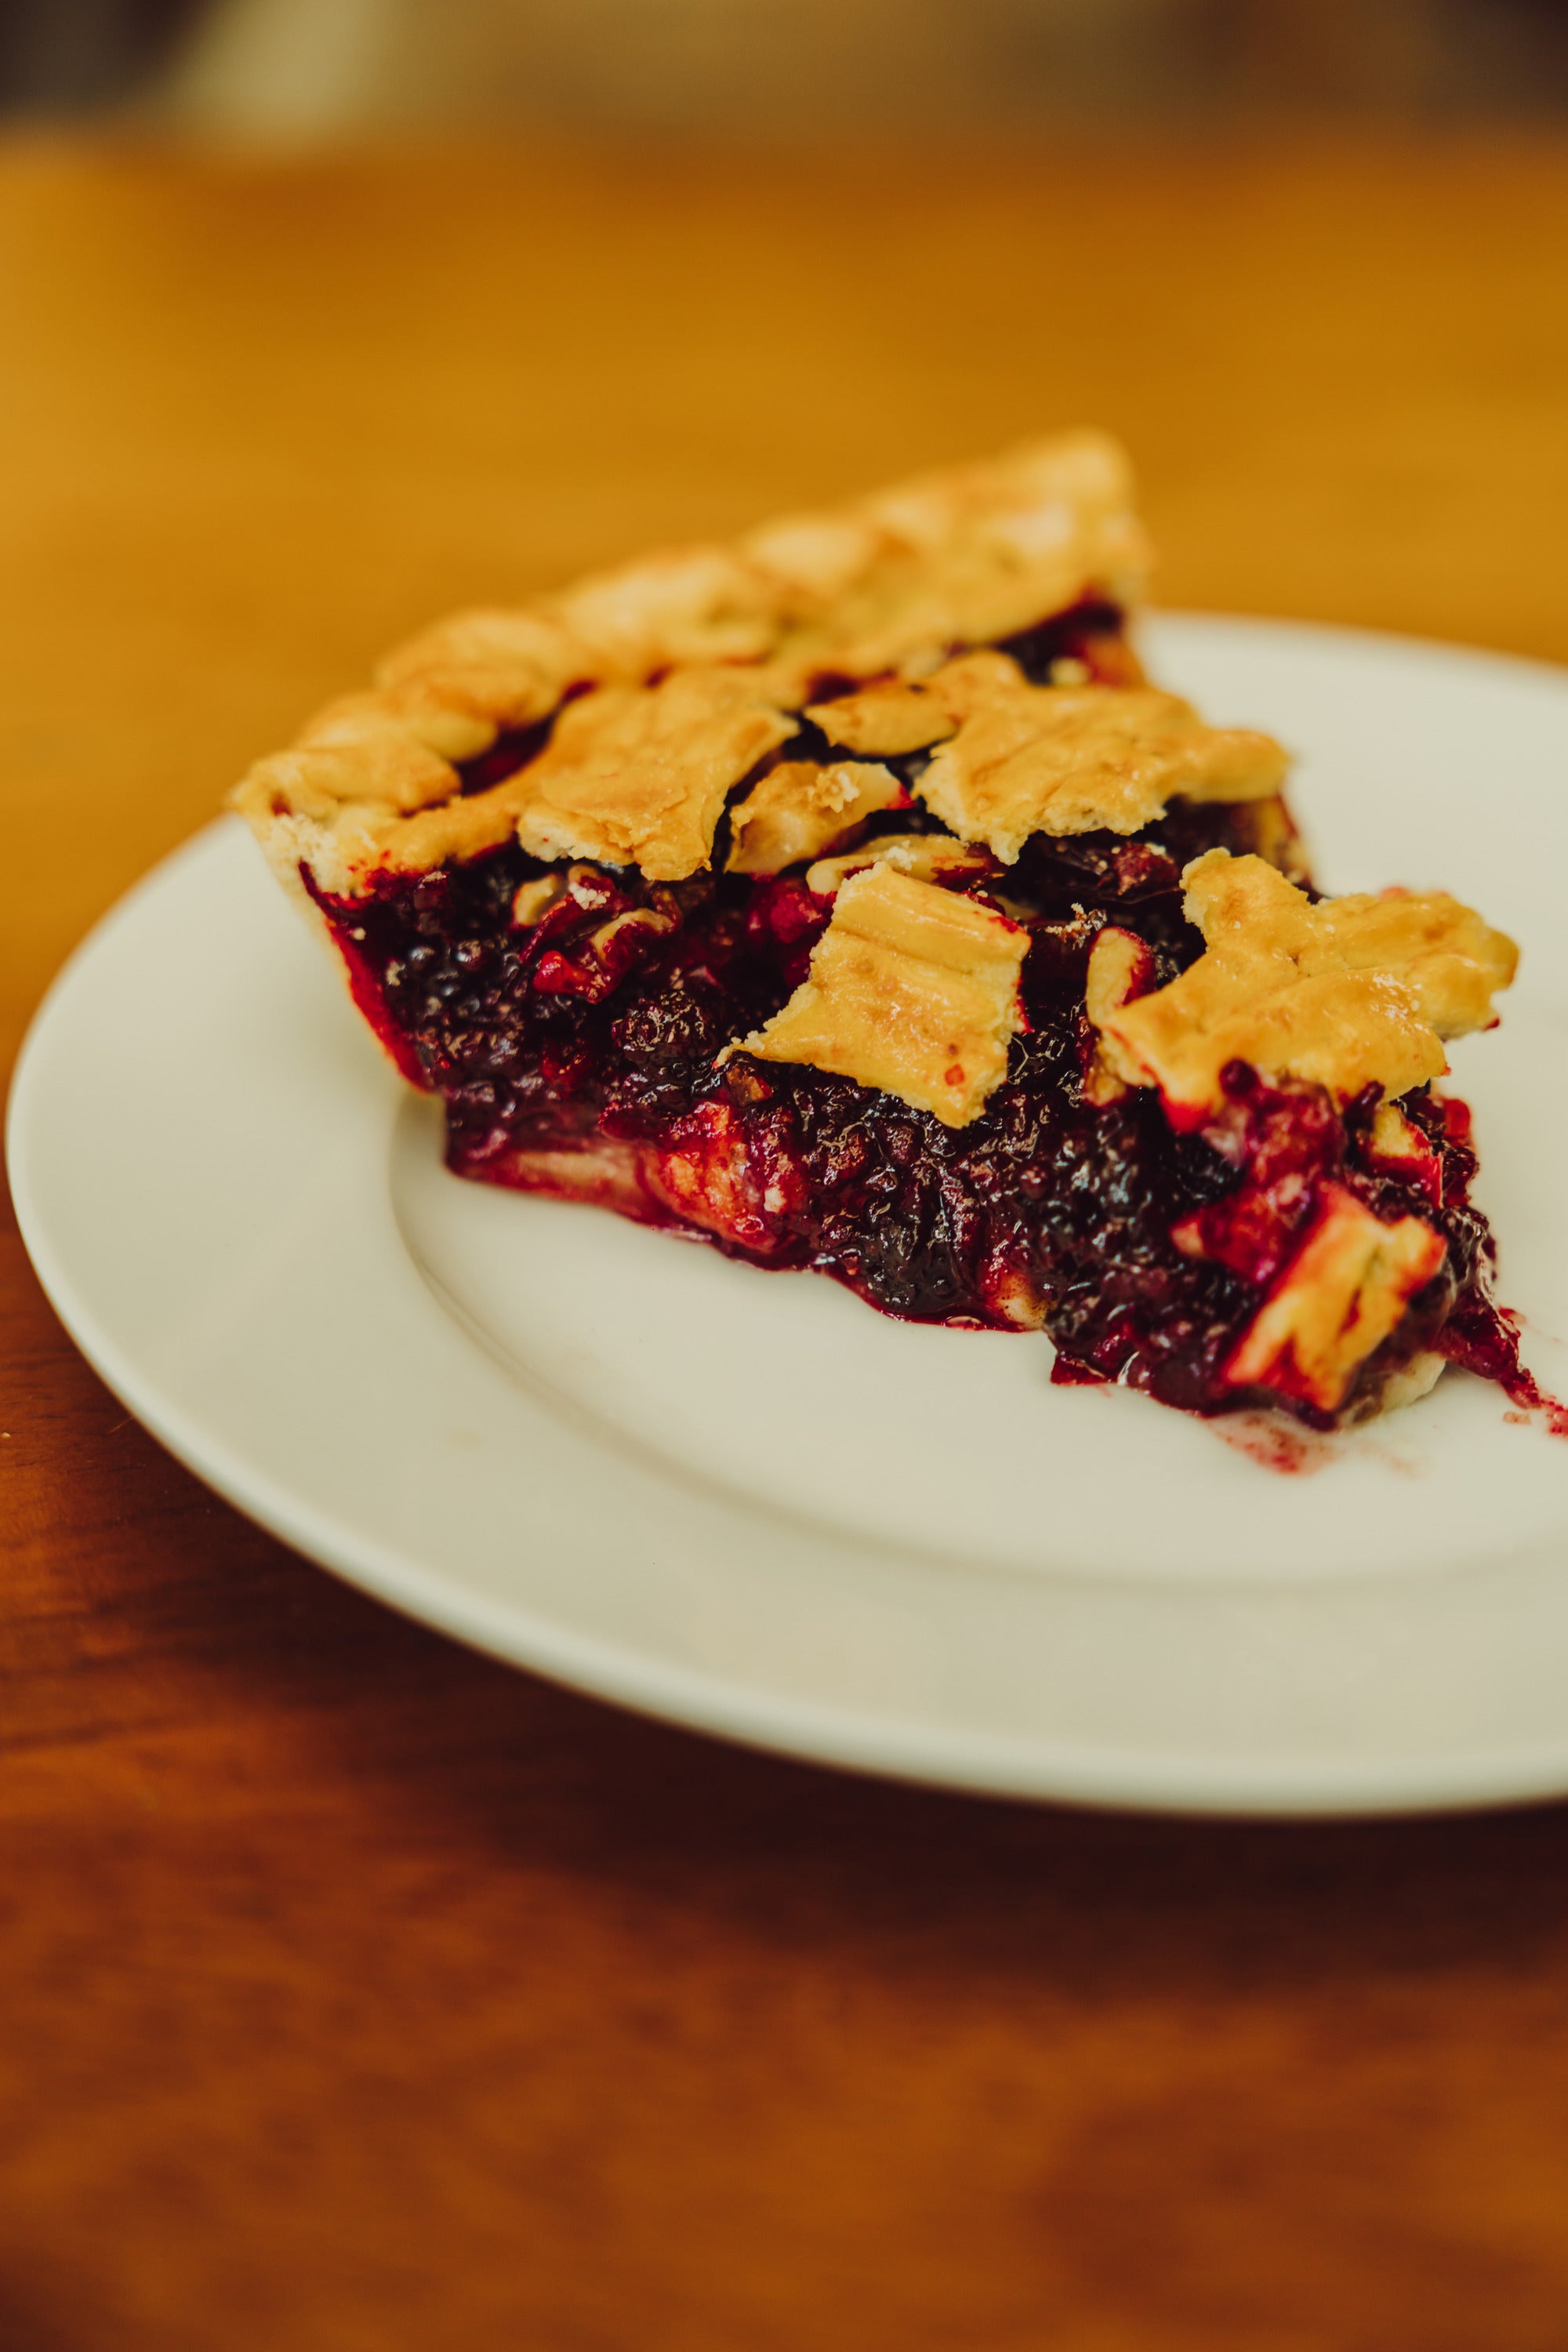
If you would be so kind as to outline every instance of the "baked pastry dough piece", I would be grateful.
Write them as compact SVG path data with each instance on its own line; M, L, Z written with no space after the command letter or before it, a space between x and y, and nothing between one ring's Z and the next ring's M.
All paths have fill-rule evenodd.
M922 682L892 682L812 708L810 715L830 740L860 754L884 757L937 747L916 787L922 800L958 836L984 842L1009 865L1034 834L1061 836L1101 829L1130 836L1159 818L1172 801L1247 802L1273 799L1284 780L1288 756L1272 739L1253 730L1209 728L1182 698L1149 688L1033 686L1016 663L1001 652L979 652L948 665Z
M802 688L825 670L853 678L925 672L958 646L980 645L1030 629L1050 614L1097 597L1123 607L1140 594L1149 553L1134 509L1131 472L1121 446L1102 434L1082 431L1023 445L997 459L923 476L856 502L834 515L789 518L750 534L741 551L774 585L783 626L773 658L782 676Z
M1227 1387L1285 1399L1331 1418L1342 1409L1355 1383L1447 1261L1448 1244L1436 1221L1445 1209L1445 1175L1428 1138L1394 1106L1447 1069L1443 1041L1493 1024L1492 996L1514 977L1515 945L1447 894L1394 891L1314 902L1260 859L1211 852L1185 870L1185 913L1205 937L1205 951L1168 986L1154 989L1148 950L1120 927L1102 930L1091 953L1085 1009L1101 1041L1088 1083L1096 1098L1108 1101L1127 1087L1157 1087L1173 1125L1223 1132L1242 1160L1243 1184L1220 1213L1199 1213L1173 1232L1178 1248L1207 1255L1206 1224L1217 1221L1220 1254L1282 1229L1311 1208L1222 1370ZM1342 1181L1287 1160L1283 1174L1269 1170L1270 1144L1255 1136L1238 1072L1289 1088L1321 1091L1342 1113L1370 1095L1376 1106L1356 1153L1365 1184L1395 1176L1414 1210L1389 1219ZM1412 1396L1431 1386L1442 1358L1419 1348L1387 1376ZM1312 1120L1310 1091L1300 1097L1302 1122ZM1385 1384L1369 1401L1385 1402L1398 1391Z
M1519 961L1515 943L1447 894L1392 891L1314 903L1261 859L1214 851L1190 865L1184 875L1186 915L1205 937L1205 952L1165 989L1113 1000L1097 977L1126 954L1109 935L1097 943L1089 978L1089 1010L1100 1031L1105 1066L1125 1084L1158 1086L1173 1118L1182 1126L1200 1125L1224 1105L1223 1074L1231 1063L1245 1063L1267 1076L1321 1085L1343 1105L1374 1084L1392 1100L1447 1070L1442 1041L1493 1024L1493 993L1510 983Z
M784 725L822 682L933 671L957 648L1037 629L1081 606L1101 641L1141 584L1146 556L1125 455L1107 436L1083 432L1027 444L991 461L921 477L832 511L767 523L737 543L663 550L514 609L479 609L450 616L394 651L379 667L374 688L321 713L289 751L258 763L234 796L285 882L294 887L302 865L321 890L343 896L371 890L379 873L412 874L491 852L527 816L521 837L549 854L596 856L673 880L708 862L723 798L795 724ZM478 789L466 768L483 758L501 769ZM506 767L537 768L535 793Z
M593 858L616 866L636 866L649 880L681 880L707 863L727 793L794 731L794 723L764 696L752 672L708 667L675 671L657 688L606 688L566 707L544 751L523 772L531 790L516 828L521 846L539 858Z
M773 875L791 866L816 858L847 840L872 816L907 803L909 796L898 777L881 762L837 762L784 761L771 771L731 812L731 847L726 862L728 871L757 875Z
M741 1049L764 1060L809 1064L888 1093L957 1129L972 1122L1006 1071L1008 1043L1019 1027L1018 979L1030 936L1023 928L976 902L879 863L842 883L827 930L813 953L809 976L765 1027L742 1041Z

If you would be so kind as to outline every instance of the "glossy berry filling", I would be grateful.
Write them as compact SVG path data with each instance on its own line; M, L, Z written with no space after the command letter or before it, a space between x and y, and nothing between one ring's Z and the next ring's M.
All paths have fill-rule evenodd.
M778 1011L799 983L831 911L796 876L760 878L707 871L673 886L582 863L555 875L514 845L413 878L380 876L363 898L316 897L347 963L357 1001L406 1076L445 1100L450 1167L480 1181L597 1201L644 1222L685 1232L759 1265L826 1272L885 1312L916 1320L1048 1331L1058 1380L1121 1381L1200 1414L1270 1403L1323 1428L1374 1402L1388 1377L1428 1349L1539 1403L1519 1360L1515 1328L1489 1295L1494 1243L1468 1195L1476 1167L1465 1107L1420 1088L1400 1105L1418 1146L1393 1163L1374 1149L1375 1088L1341 1115L1321 1088L1269 1086L1242 1064L1227 1071L1226 1115L1201 1134L1177 1134L1152 1088L1099 1105L1084 1086L1092 1042L1082 1004L1089 949L1108 919L1144 939L1163 985L1202 952L1181 908L1181 867L1210 845L1289 856L1288 824L1274 803L1259 808L1175 807L1139 837L1037 838L994 887L1032 933L1021 982L1026 1030L1013 1041L1007 1076L972 1124L957 1130L889 1096L814 1068L718 1055ZM1331 1415L1303 1394L1235 1387L1225 1370L1250 1322L1299 1248L1331 1185L1389 1222L1415 1215L1441 1233L1447 1255ZM1045 676L1061 656L1059 634L1027 663ZM813 756L808 730L782 756ZM899 821L919 830L930 822L917 807Z

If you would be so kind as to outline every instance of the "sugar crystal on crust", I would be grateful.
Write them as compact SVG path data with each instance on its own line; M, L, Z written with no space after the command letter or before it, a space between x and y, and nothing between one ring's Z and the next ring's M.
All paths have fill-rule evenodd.
M1231 1061L1247 1063L1265 1075L1320 1083L1342 1105L1375 1082L1392 1100L1447 1069L1442 1040L1492 1024L1492 993L1510 982L1518 962L1514 943L1445 892L1361 894L1318 904L1258 856L1233 857L1216 848L1185 868L1185 913L1205 938L1205 952L1170 985L1098 1013L1104 1060L1116 1076L1132 1086L1157 1085L1178 1124L1199 1124L1223 1102L1222 1073Z
M1026 929L974 901L879 864L843 883L828 929L813 951L809 974L778 1014L738 1049L769 1060L809 1064L883 1090L956 1128L972 1122L1005 1074L1008 1043L1020 1025L1018 978L1030 937Z

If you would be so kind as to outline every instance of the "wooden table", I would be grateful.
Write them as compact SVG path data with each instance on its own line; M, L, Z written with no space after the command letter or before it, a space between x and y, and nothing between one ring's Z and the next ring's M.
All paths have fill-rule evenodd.
M1385 1826L1186 1825L962 1801L793 1768L635 1720L470 1655L353 1595L239 1519L173 1465L99 1386L56 1327L5 1223L0 1462L0 2343L10 2352L1558 2352L1568 2340L1568 1811ZM1568 657L1568 159L1489 148L971 159L939 152L223 162L36 145L0 157L0 1021L7 1060L45 981L88 924L315 701L358 679L382 643L450 603L505 597L661 536L708 533L1063 421L1105 420L1139 452L1169 601L1343 618Z

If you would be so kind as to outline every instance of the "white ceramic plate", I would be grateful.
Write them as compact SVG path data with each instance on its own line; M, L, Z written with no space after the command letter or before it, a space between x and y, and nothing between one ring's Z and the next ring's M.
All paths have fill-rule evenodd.
M1190 1809L1328 1811L1438 1806L1568 1790L1568 1444L1510 1418L1496 1391L1452 1374L1406 1414L1310 1452L1305 1475L1281 1476L1227 1434L1123 1391L1050 1388L1044 1339L900 1327L818 1276L763 1274L592 1211L458 1183L440 1167L438 1118L403 1090L237 823L226 820L165 863L100 927L63 973L35 1024L14 1087L8 1150L21 1228L49 1295L79 1344L124 1402L201 1477L304 1552L392 1602L503 1657L659 1715L816 1759L984 1790ZM1300 626L1166 616L1146 629L1153 667L1219 719L1268 725L1302 753L1295 799L1327 886L1451 885L1523 940L1526 963L1500 1031L1455 1048L1456 1081L1475 1104L1486 1164L1479 1192L1501 1237L1504 1295L1527 1315L1529 1360L1549 1386L1568 1381L1568 1213L1564 1213L1568 676L1494 657Z

